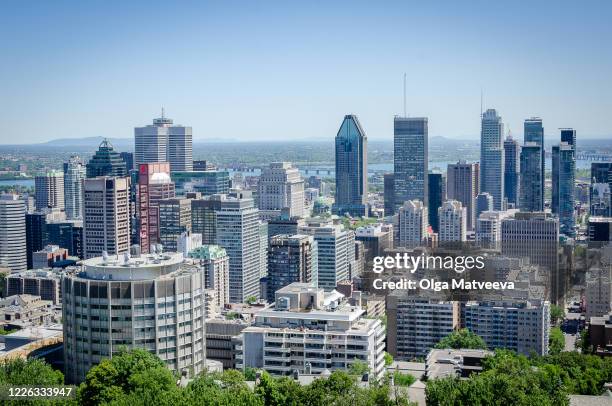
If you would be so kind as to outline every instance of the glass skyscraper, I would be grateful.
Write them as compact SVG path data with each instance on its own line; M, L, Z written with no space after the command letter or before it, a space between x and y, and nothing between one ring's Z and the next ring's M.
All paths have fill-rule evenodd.
M514 139L509 135L504 142L504 195L508 204L516 208L519 202L519 198L520 156L519 158L520 148L518 141Z
M335 159L336 189L335 202L333 206L334 214L343 215L347 213L353 216L367 216L367 137L355 115L346 115L335 138Z
M541 146L534 142L526 142L521 150L520 157L520 166L521 170L520 181L520 207L521 211L532 212L538 212L544 210L543 204L542 187L544 180L542 176L541 168L542 150Z
M439 229L439 225L438 210L446 199L446 180L443 173L437 172L433 172L428 174L428 221L433 231L437 233Z
M394 119L394 174L395 196L394 202L397 209L407 201L420 200L426 207L428 203L428 119L424 117L396 117Z
M504 160L503 137L503 124L502 119L497 113L496 109L489 109L482 115L481 128L480 176L480 188L481 192L488 192L493 197L495 210L502 210L504 197Z
M542 180L540 193L542 200L541 206L544 207L544 201L545 165L545 157L544 134L544 130L541 117L532 117L524 121L524 144L532 142L541 147L541 172L540 176Z
M552 212L558 215L559 221L560 232L568 236L575 236L575 222L576 220L574 208L575 200L575 170L576 166L575 147L575 131L570 129L564 129L560 132L562 141L559 145L553 146L552 153Z
M86 172L87 178L92 178L102 176L124 177L128 175L127 167L125 162L118 152L115 151L112 145L108 140L104 139L96 152L86 165Z

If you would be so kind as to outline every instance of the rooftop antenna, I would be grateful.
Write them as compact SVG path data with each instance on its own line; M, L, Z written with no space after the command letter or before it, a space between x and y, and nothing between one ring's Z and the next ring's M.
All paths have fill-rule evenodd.
M165 114L165 110L163 106L162 105L161 112L161 118L163 121Z
M406 73L404 73L403 78L403 105L404 117L408 116L407 115L406 102Z

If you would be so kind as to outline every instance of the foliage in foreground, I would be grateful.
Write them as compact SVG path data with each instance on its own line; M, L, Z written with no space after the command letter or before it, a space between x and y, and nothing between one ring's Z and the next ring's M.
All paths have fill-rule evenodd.
M481 337L465 328L458 331L453 332L438 342L435 348L440 349L486 349L487 347L485 341Z

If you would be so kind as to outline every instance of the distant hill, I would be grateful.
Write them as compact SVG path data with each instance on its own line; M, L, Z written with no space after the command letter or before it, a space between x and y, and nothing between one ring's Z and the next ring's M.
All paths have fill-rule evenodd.
M63 146L68 147L90 147L95 150L105 137L98 136L96 137L72 138L63 138L51 140L43 143L35 144L43 147L44 145L61 147ZM133 148L133 139L129 138L118 138L108 137L107 139L112 143L116 150L124 150Z

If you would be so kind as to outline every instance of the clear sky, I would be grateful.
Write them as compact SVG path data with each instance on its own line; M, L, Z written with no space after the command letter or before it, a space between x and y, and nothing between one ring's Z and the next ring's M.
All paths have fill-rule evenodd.
M515 136L522 140L522 119L535 115L543 117L546 135L558 136L557 127L575 127L579 137L612 137L612 1L344 1L263 1L175 2L173 1L3 1L0 17L0 143L31 143L57 138L98 136L132 137L134 126L149 124L163 106L176 123L192 126L195 140L217 139L274 140L334 138L345 113L357 114L370 139L392 139L392 115L403 113L402 73L407 72L407 112L413 116L429 116L429 136L465 137L479 134L480 90L484 90L484 106L496 108Z

